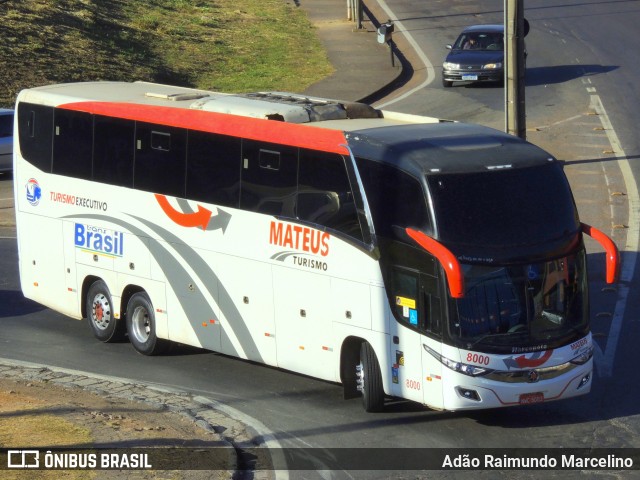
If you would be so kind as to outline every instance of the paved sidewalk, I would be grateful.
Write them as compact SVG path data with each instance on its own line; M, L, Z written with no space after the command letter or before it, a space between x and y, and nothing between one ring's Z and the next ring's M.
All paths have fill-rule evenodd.
M307 11L309 18L317 28L318 35L327 52L328 57L335 69L334 74L307 88L304 93L314 96L352 101L375 98L378 93L382 95L387 87L395 82L402 73L400 60L394 60L395 66L392 66L389 45L377 43L377 27L388 19L377 20L371 12L371 19L365 16L360 31L356 27L356 23L347 19L346 1L342 0L299 0L300 7Z

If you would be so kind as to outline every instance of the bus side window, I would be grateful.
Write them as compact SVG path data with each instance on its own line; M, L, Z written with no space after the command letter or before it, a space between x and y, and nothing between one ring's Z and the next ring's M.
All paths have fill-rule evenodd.
M134 174L134 188L161 194L179 197L185 197L186 163L186 149L187 131L183 129L139 122L136 124Z
M298 153L297 148L265 143L261 143L249 140L242 140L242 159L240 205L243 209L271 215L290 217L295 217L294 206L297 185Z
M239 138L189 130L186 187L187 191L186 196L190 199L225 206L237 208L239 206L240 190L241 142Z
M300 150L298 188L295 207L296 211L296 218L332 228L363 242L363 237L354 200L353 190L349 180L343 157L337 154L308 150Z
M53 121L53 108L45 106L26 103L20 103L18 106L18 122L20 151L25 160L46 173L51 173L52 149Z
M91 114L60 109L56 109L54 113L54 128L52 173L89 180L92 178L93 127L93 118Z
M131 188L133 184L135 125L134 121L108 117L96 116L94 122L94 144L93 179L103 183Z
M399 268L392 268L392 300L395 306L394 311L395 317L402 322L406 323L415 328L419 328L423 322L423 317L420 313L419 282L419 276L417 272Z
M394 313L396 319L430 336L441 337L442 321L441 307L438 289L438 279L430 275L420 274L415 271L400 267L391 267L391 290Z
M439 283L437 278L430 275L423 274L420 276L421 282L421 290L423 303L424 319L424 323L423 327L425 331L433 336L441 337L442 333L442 318L441 305L438 287Z

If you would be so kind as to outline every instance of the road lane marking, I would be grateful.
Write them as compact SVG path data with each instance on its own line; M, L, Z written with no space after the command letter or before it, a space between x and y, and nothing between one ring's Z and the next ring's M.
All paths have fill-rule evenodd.
M640 216L640 195L627 157L615 132L600 98L597 94L591 94L590 107L597 113L612 148L618 158L617 162L622 174L627 192L627 196L629 204L627 237L625 248L620 252L623 259L617 291L617 298L606 345L603 353L598 344L594 341L594 357L596 366L601 377L610 377L613 372L613 366L615 359L615 355L621 332L630 286L634 278L638 252L640 244L640 225L638 220ZM604 179L608 182L606 175Z

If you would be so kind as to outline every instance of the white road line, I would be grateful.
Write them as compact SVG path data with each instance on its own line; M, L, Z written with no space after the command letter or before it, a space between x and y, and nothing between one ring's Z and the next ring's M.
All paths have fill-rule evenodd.
M640 196L627 156L622 147L599 96L592 93L590 106L598 115L616 156L620 158L617 162L623 176L629 204L627 238L625 247L621 253L622 263L617 293L617 298L606 345L604 353L594 341L596 365L601 377L608 377L612 375L616 351L620 335L630 287L635 274L635 268L640 242Z
M395 33L401 33L405 37L424 65L426 70L427 76L426 80L416 87L406 92L400 96L384 103L375 105L376 108L381 109L408 97L418 91L424 88L432 82L435 78L434 68L430 61L413 37L400 21L398 20L393 12L386 3L385 0L377 0L379 5L393 22L395 26Z

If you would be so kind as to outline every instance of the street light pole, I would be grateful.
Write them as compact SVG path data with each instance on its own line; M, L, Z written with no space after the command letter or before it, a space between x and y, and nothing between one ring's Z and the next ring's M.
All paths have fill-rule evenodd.
M505 131L526 140L525 80L525 58L524 37L529 30L525 28L524 9L523 0L504 0L504 7L505 53L504 57L505 63L505 74L504 85L505 97Z

